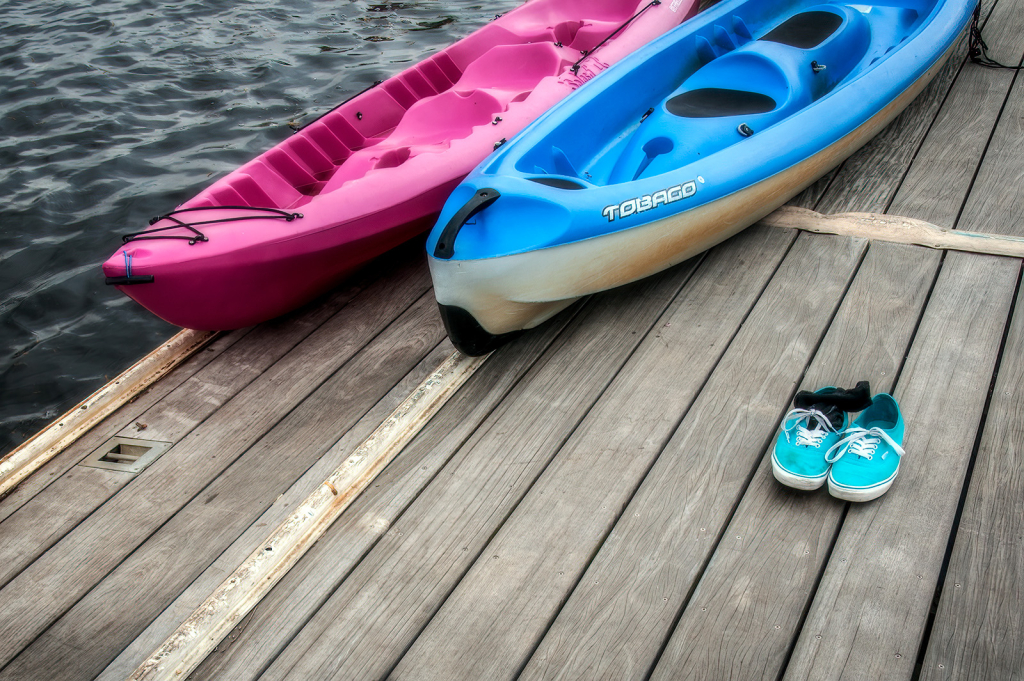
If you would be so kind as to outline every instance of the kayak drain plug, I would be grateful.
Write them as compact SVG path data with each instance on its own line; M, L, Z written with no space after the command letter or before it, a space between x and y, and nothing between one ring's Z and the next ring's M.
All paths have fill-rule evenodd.
M736 130L744 137L749 137L753 135L754 131L745 123L741 123Z
M816 61L812 61L811 65L812 71L816 74L826 69L828 67L825 65L821 65Z

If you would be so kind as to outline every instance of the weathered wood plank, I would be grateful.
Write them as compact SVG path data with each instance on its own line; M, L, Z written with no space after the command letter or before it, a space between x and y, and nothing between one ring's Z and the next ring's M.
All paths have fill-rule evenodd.
M1024 338L1024 306L1019 294L993 392L980 445L929 641L922 665L921 679L1013 679L1024 673L1024 649L1021 645L1022 620L1020 604L1024 599L1024 551L1021 501L1024 497L1021 473L1021 411L1020 392ZM1024 87L1018 75L960 222L976 230L987 224L994 233L1020 234L1021 181L1024 165L1020 147L1020 128L1024 110ZM1024 39L1018 35L1013 42L999 41L1002 61L1009 61L1009 46L1015 46L1018 56L1024 49Z
M778 678L830 550L845 506L823 493L800 493L778 484L771 473L770 455L765 456L695 591L690 598L652 676L652 681L671 679L728 679ZM921 258L912 247L873 243L800 387L811 391L827 385L852 386L859 380L869 379L875 392L889 391L902 363L938 265L939 255ZM787 396L778 396L780 413L788 409Z
M752 537L752 545L739 552L722 545L713 557L652 678L778 678L841 523L844 506L822 494L808 495L794 493L773 482L767 457L724 536ZM848 385L868 377L876 391L890 390L919 310L941 258L915 249L874 243L871 247L847 299L809 372L803 388L812 389L831 383ZM968 68L959 76L893 201L892 210L948 224L955 222L1009 83L1004 79L992 79L992 70ZM1012 4L1007 2L996 15L1002 37L1020 39L1020 14L1011 14ZM967 120L977 134L961 134Z
M899 187L899 181L893 182L894 178L901 178L913 160L923 139L941 107L952 84L961 70L966 52L966 36L962 35L958 40L949 59L929 85L890 125L859 151L844 162L821 200L813 209L823 213L838 213L855 211L872 212L888 212L887 208ZM911 213L911 217L922 217Z
M694 262L592 299L528 375L408 509L269 668L264 678L376 678L386 674L444 601L493 535L627 360L639 342L668 306L694 267Z
M864 242L844 238L801 235L697 398L598 551L527 664L521 678L643 678L649 672L679 610L692 589L774 431L782 412L778 395L792 394L840 303L864 250Z
M1024 83L1018 75L992 139L964 212L964 219L959 226L966 229L1007 235L1024 236L1024 152ZM1018 41L1013 41L1017 56L1021 53ZM1009 48L1003 47L1004 53L1014 54ZM1017 13L1024 13L1018 6Z
M4 496L22 481L120 407L128 402L204 347L218 335L214 332L182 330L49 425L0 459L0 497Z
M275 498L284 492L445 336L429 291L289 413L170 519L0 672L0 678L52 677L93 678L268 508ZM120 607L142 584L147 596L128 610Z
M1009 81L992 71L966 63L967 37L963 34L957 40L950 58L927 88L894 122L843 164L820 202L813 209L823 213L837 213L854 211L883 212L908 216L943 225L951 225L963 198L963 193L935 191L942 178L947 178L950 188L968 186L999 108L996 103L1004 98ZM1020 11L1013 0L1000 5L994 0L982 0L982 26L989 42L1000 45L1021 39Z
M1013 80L1011 72L967 64L957 80L930 131L921 152L913 163L888 212L913 217L945 226L952 226L964 203L997 120ZM985 33L987 39L998 45L1015 44L1024 51L1024 12L1012 2L1001 2L995 9ZM993 231L990 226L968 226L961 222L956 228L981 232Z
M786 205L809 209L813 209L819 203L838 174L841 170L841 166L834 169L816 181L799 194L791 199Z
M211 342L202 352L195 354L162 379L125 405L45 464L31 476L22 482L0 501L0 524L6 519L74 466L102 443L126 427L135 423L145 411L158 402L203 368L215 360L236 342L247 334L250 329L242 329L222 335ZM136 428L137 433L143 429Z
M871 593L883 596L898 588L894 582L904 575L903 589L916 593L918 611L909 610L905 599L912 600L914 596L904 593L895 608L891 603L873 599L865 609L862 619L852 615L844 627L846 632L852 632L866 621L872 622L874 628L865 628L860 638L839 645L847 653L853 651L851 662L855 665L869 664L865 657L872 657L878 665L888 664L897 667L890 671L893 677L908 676L912 667L931 596L930 588L934 588L942 558L937 548L945 546L946 538L940 520L931 519L939 529L935 534L935 546L928 547L932 555L922 555L918 546L912 545L906 547L920 561L930 561L915 574L906 574L907 564L901 565L895 574L886 572L887 579L879 582ZM954 481L960 478L973 442L973 434L977 421L959 413L962 409L977 410L979 401L978 391L987 387L988 381L984 374L973 379L963 378L959 389L943 387L935 390L933 394L917 399L934 399L938 394L945 398L947 409L953 413L953 428L963 418L969 425L966 433L956 432L949 434L953 441L941 442L945 431L940 431L928 441L939 441L942 445L929 448L928 453L933 480L941 479L946 488L934 491L934 495L942 502L921 503L921 507L927 512L937 503L943 503L942 510L952 522L949 505L955 510L957 485ZM969 65L964 73L964 94L958 106L960 122L955 110L950 108L943 125L944 131L940 130L929 136L934 146L948 145L952 147L951 153L957 153L964 120L972 120L982 131L964 136L972 139L970 149L980 149L987 141L986 128L991 130L991 113L976 121L972 111L993 111L1009 85L1006 75ZM950 156L944 160L932 162L932 169L923 164L915 164L908 179L907 187L902 190L893 205L894 210L905 211L916 205L925 219L936 219L927 212L954 211L958 208L954 199L960 195L959 191L950 192L952 197L942 197L942 184L948 166L952 177L959 183L972 172ZM1012 170L1007 175L991 174L984 177L979 174L958 225L976 231L986 231L986 225L999 224L1007 216L990 204L991 210L980 211L982 203L974 200L974 192L979 191L979 183L984 193L1016 192L1016 184L999 186L1004 182L1014 182ZM1016 3L998 3L986 28L986 34L992 45L1009 46L1019 55L1024 45L1024 19ZM824 640L824 633L822 639L812 639L807 627L815 627L818 621L809 619L799 644L803 657L794 659L793 678L800 678L803 673L819 676L822 668L813 666L807 658L810 650L815 650ZM888 640L886 645L887 655L877 648L868 656L863 651L864 639L894 626L900 633ZM994 288L994 295L1003 296L1013 287L1012 268L1009 264L1009 271L1003 272L993 281L983 275L977 275L978 282ZM949 451L956 451L955 463L948 464L949 470L935 470L931 460ZM961 261L999 261L995 259L961 255L948 257L943 268L943 276L947 276L947 269ZM952 320L972 311L968 305L949 305L946 309ZM926 419L916 419L905 411L909 428L915 429L915 421L924 421L918 428L927 429L931 426ZM949 338L931 340L933 354L938 354L934 346L943 342L947 345L954 344L956 340L954 332ZM953 282L948 287L964 288L974 286L972 281ZM947 365L940 364L931 368L942 377ZM842 606L849 607L849 596L842 592ZM856 565L848 567L845 563L833 563L848 570L859 570ZM912 538L923 530L912 526L909 533ZM960 154L967 158L977 158L977 151ZM924 522L916 514L921 512L915 508L916 513L911 517L920 525ZM937 286L935 295L952 295ZM995 313L990 324L997 328L999 315ZM856 527L862 530L867 521L854 514L861 524ZM848 676L856 677L858 669L845 670ZM909 481L901 480L904 486L891 492L899 492L906 489ZM870 612L872 605L885 616ZM842 579L823 583L823 588L835 583ZM876 675L881 673L877 668L866 673ZM964 364L970 365L970 360L961 360L957 366ZM821 655L823 664L827 664L828 655ZM901 378L901 384L907 385L908 376ZM976 98L972 103L970 93L973 89ZM906 646L903 652L894 647L901 645ZM839 544L836 551L841 550L847 545ZM863 579L870 579L873 574L865 574ZM860 588L867 589L867 584L859 583ZM937 417L941 424L945 425L944 418ZM856 587L850 587L853 592L856 600ZM858 546L857 554L865 555ZM905 528L900 536L908 534ZM922 187L929 187L924 191L918 191ZM845 672L837 669L836 675ZM980 375L984 369L976 369ZM858 539L849 539L855 544ZM918 178L912 179L916 171ZM916 394L920 389L914 388Z
M1005 347L971 481L922 666L921 679L1019 679L1024 673L1024 615L1020 606L1024 601L1024 428L1024 399L1024 299L1020 292Z
M395 276L375 283L182 440L0 591L0 662L7 662L38 635L234 461L385 328L394 317L424 295L430 280L423 263L416 263ZM49 597L40 603L37 594L46 593ZM271 393L276 399L265 399Z
M948 541L1011 302L1020 264L1017 260L950 252L945 260L895 392L907 424L906 456L895 484L885 496L871 503L851 505L786 670L784 679L911 678Z
M110 664L97 679L105 681L122 681L185 620L235 567L265 539L270 529L277 526L296 505L321 483L323 479L347 457L357 444L370 434L430 372L455 349L446 339L433 350L383 398L296 482L227 549Z
M335 526L283 579L242 625L238 627L198 669L194 678L213 679L251 679L257 677L317 611L358 562L377 542L484 420L518 383L551 343L578 308L574 307L554 319L495 352L484 367L464 386L457 399L449 402L441 412L338 521ZM129 668L124 674L101 676L102 681L119 681L131 672Z
M738 552L720 546L678 626L653 678L727 678L777 677L788 653L841 520L843 507L822 495L794 495L773 482L766 458L726 535L752 537L752 546ZM809 373L805 388L811 389L834 382L845 385L868 377L877 391L889 390L918 310L940 260L936 254L924 254L910 248L873 244L849 295L856 302L859 290L882 294L875 301L861 300L842 310ZM985 142L984 131L992 128L1005 91L993 86L988 70L961 73L895 198L892 209L952 224L962 203ZM908 304L897 323L858 318L857 312L870 316L882 312L898 300ZM965 117L982 130L978 135L959 135ZM1013 18L1006 16L1003 25L1012 30ZM872 289L875 285L891 289L886 293ZM858 321L843 324L848 315Z
M726 349L795 239L796 233L754 227L710 252L690 281L543 474L393 672L389 678L450 679L511 679L520 669L593 555Z
M265 596L419 432L486 360L488 356L471 357L456 351L447 357L378 427L367 439L295 508L267 538L228 577L166 641L135 670L129 679L136 681L163 679L169 681L188 675Z
M220 334L203 352L196 355L109 417L26 480L0 501L0 521L6 518L74 466L101 444L115 435L155 438L148 419L142 416L201 369L215 360L225 351L251 331L252 327ZM364 268L336 290L321 297L291 313L262 326L280 326L303 325L306 319L316 315L322 308L338 309L382 274L394 272L397 268L421 260L420 244L409 244L393 251Z
M321 301L312 309L305 309L257 327L210 363L118 431L117 435L177 443L206 418L243 389L338 311L358 293L359 287L350 285ZM5 584L119 490L135 478L134 474L92 468L74 467L0 524L0 587Z

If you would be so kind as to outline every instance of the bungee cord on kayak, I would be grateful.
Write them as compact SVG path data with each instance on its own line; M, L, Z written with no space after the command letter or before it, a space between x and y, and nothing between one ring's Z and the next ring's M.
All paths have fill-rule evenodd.
M531 0L460 40L364 91L218 180L181 206L224 210L163 219L128 237L103 265L104 275L127 295L171 323L194 329L233 329L252 325L288 312L332 288L366 262L426 231L451 191L483 158L589 79L695 14L698 0ZM248 219L242 226L203 228L211 218ZM586 60L576 74L569 67L600 44L599 59ZM282 229L279 218L300 210L304 218ZM132 251L132 278L128 282L122 251ZM282 213L252 211L254 206L279 209ZM154 277L147 286L132 286L142 277ZM144 247L132 241L149 238Z
M570 67L570 71L576 75L583 61L632 22L650 8L661 4L661 0L653 0L641 9L593 47L590 49L581 51L582 56Z
M123 243L140 240L171 239L187 240L190 245L200 242L210 241L208 237L196 228L196 226L248 220L281 218L288 222L304 216L300 213L293 213L273 208L245 206L205 206L178 209L150 219L149 224L152 225L164 219L170 220L175 224L167 226L126 234L122 236ZM258 215L249 215L220 218L190 223L181 220L175 216L181 213L208 210L249 210L262 212ZM184 228L192 232L194 236L184 235L156 234L156 233L180 228Z

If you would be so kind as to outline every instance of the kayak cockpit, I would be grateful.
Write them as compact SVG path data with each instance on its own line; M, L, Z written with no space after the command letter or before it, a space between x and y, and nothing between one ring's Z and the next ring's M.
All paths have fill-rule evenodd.
M465 139L526 100L544 79L560 76L581 54L590 51L636 12L636 4L625 0L566 0L532 3L500 19L443 51L348 101L300 130L297 134L217 182L183 206L190 207L242 206L295 209L376 171L397 168L422 155L447 151L453 141Z
M912 34L921 23L922 13L914 3L905 6L828 3L798 8L774 23L758 26L751 17L726 16L704 30L664 48L664 63L676 61L679 67L659 73L637 73L636 89L654 94L637 98L649 108L638 115L635 107L615 105L598 94L579 114L595 116L601 106L616 110L620 132L601 144L569 138L575 126L567 125L521 155L514 167L532 181L564 189L615 185L675 171L720 152L787 119L832 92L841 83L858 76ZM624 117L623 110L634 110L631 120Z

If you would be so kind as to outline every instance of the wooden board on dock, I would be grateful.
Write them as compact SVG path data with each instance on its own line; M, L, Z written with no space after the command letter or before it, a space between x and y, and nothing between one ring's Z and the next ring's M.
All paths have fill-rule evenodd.
M1015 251L944 252L895 242L884 228L899 215L946 228L947 246L969 231L979 243L1013 247L1023 235L1024 79L965 62L965 39L932 85L875 140L793 202L821 214L873 213L875 228L834 236L761 225L658 277L590 298L492 355L193 672L195 679L436 678L440 679L1013 678L1024 670L1024 622L1016 605L1023 591L1020 363L1024 340L1021 258ZM0 679L126 679L450 353L419 249L409 247L299 312L253 329L222 335L56 455L0 502ZM782 487L772 477L767 454L796 390L864 381L899 398L907 422L906 457L893 489L877 501L856 505ZM114 435L165 440L173 446L141 474L114 472L77 465ZM985 1L983 29L993 54L1004 63L1024 56L1024 0ZM804 226L784 220L838 221L792 210L776 216L775 225Z

